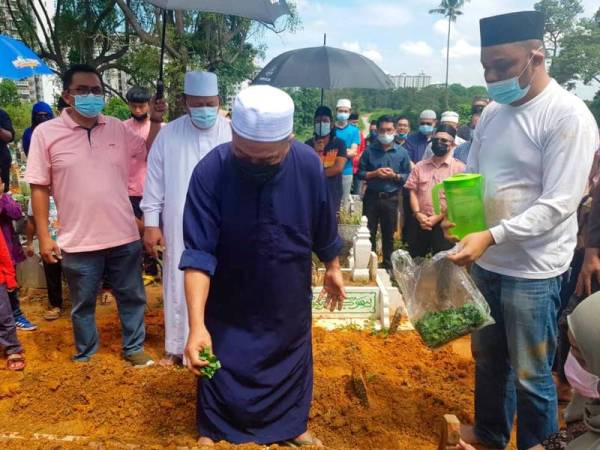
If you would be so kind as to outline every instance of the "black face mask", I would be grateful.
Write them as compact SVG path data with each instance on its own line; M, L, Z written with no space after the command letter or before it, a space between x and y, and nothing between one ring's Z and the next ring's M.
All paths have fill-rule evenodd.
M438 139L433 139L432 142L432 151L435 156L443 156L447 154L449 150L449 145L445 143L440 142Z
M46 115L40 115L34 114L32 122L32 128L34 128L38 125L48 120L50 120L50 116Z
M472 106L471 113L474 114L481 114L483 111L485 107L486 106L478 105L474 105L476 106Z
M141 122L145 121L148 116L148 113L145 113L141 115L137 115L131 114L131 117L135 120L139 122Z
M254 184L258 187L262 187L274 178L280 170L281 166L281 163L270 165L264 165L254 164L240 158L234 157L235 164L242 178Z

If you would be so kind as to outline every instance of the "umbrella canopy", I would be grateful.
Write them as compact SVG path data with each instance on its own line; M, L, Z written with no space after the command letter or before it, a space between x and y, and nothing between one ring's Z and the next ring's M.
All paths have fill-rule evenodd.
M253 83L258 84L267 84L278 87L293 87L331 89L348 88L361 88L384 89L393 88L391 81L387 75L371 60L359 54L352 52L327 46L320 46L289 51L276 57L258 74Z
M267 23L272 24L282 15L290 14L289 8L284 0L146 0L150 3L163 9L180 10L196 10L243 17Z
M163 17L159 72L159 79L157 83L157 90L156 99L162 98L164 91L163 75L164 67L165 38L166 34L167 9L182 10L196 10L238 16L271 24L274 24L277 18L283 15L290 14L289 7L284 0L146 0L147 2L163 9Z
M26 78L37 75L49 75L54 73L30 48L20 41L4 35L0 35L0 78L8 78L17 80Z

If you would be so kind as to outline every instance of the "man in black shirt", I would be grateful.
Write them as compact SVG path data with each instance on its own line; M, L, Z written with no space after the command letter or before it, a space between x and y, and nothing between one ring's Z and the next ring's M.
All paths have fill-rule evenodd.
M2 109L0 109L0 177L4 185L4 192L8 192L10 185L10 170L12 159L10 152L7 145L14 140L15 132L9 115Z

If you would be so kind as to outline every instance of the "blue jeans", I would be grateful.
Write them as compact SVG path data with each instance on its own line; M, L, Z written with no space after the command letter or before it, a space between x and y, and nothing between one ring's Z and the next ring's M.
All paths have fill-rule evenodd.
M515 413L517 414L517 445L519 450L533 447L558 430L557 417L557 397L551 371L557 345L557 311L560 305L561 277L539 280L526 279L506 276L485 270L478 265L474 265L471 272L472 277L488 303L496 323L473 334L472 349L476 364L475 403L475 433L482 444L492 448L504 448L509 444Z
M141 270L142 247L141 240L120 246L97 251L74 253L63 252L62 267L71 293L72 305L71 317L73 325L76 349L75 360L87 360L97 351L99 343L95 317L96 298L105 273L116 299L122 330L122 340L124 356L142 351L145 338L144 318L146 299Z

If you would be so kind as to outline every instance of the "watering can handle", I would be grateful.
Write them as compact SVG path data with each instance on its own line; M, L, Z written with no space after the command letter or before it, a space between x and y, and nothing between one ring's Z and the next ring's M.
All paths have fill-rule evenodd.
M443 183L438 183L440 184L435 185L432 190L432 202L435 214L437 215L441 213L439 197L439 190L443 187Z

